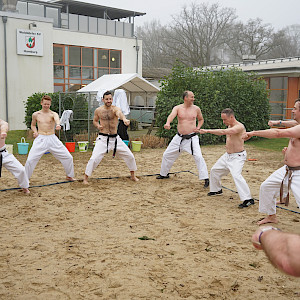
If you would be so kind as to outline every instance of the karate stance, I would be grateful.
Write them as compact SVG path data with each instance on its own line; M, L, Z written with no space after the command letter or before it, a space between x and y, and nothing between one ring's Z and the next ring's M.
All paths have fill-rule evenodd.
M209 133L217 135L226 135L226 153L221 156L211 169L210 174L210 191L207 196L221 195L222 193L221 177L228 174L230 171L236 186L240 199L243 203L239 204L239 208L247 207L254 204L248 185L242 175L242 169L247 156L247 154L244 148L244 141L241 135L246 132L244 125L236 120L233 110L229 108L222 110L221 115L223 122L228 128L226 129L200 129L201 134Z
M177 127L178 133L173 138L163 155L160 173L157 177L157 179L164 179L169 178L169 172L174 162L180 155L181 151L185 151L193 155L195 161L198 169L200 180L205 180L204 188L209 186L208 172L206 164L202 154L197 133L201 127L204 121L200 108L194 104L194 94L190 91L185 91L183 94L184 103L174 107L171 113L168 117L164 128L168 130L171 128L170 124L177 115L178 123ZM196 118L198 120L198 124L196 127Z
M5 141L7 136L8 128L8 123L0 119L0 178L1 176L1 170L3 165L8 171L9 171L13 174L18 181L19 186L20 186L25 194L29 194L30 193L28 188L29 186L29 181L23 165L16 159L14 155L9 153L6 149Z
M42 98L41 103L42 109L39 111L33 113L32 117L31 128L33 131L33 135L35 139L31 148L25 165L25 169L28 177L30 179L36 165L45 152L49 152L53 154L53 156L61 162L65 170L66 174L66 179L69 181L74 181L74 173L73 158L67 149L55 134L55 130L60 130L61 128L58 114L50 110L51 102L52 100L50 96L44 95ZM36 124L39 126L37 130Z
M244 140L247 140L253 136L258 136L268 138L290 138L288 146L283 149L284 159L285 165L277 170L266 179L260 186L259 201L259 212L268 214L268 216L257 223L259 225L267 223L278 223L278 220L276 216L276 199L280 194L280 203L284 203L287 207L289 200L289 187L292 191L299 208L300 206L300 125L296 125L287 129L271 129L247 132L243 136ZM300 120L300 99L296 99L292 113L294 114L294 118L299 124Z
M104 104L96 109L94 115L93 123L95 127L99 130L99 135L98 137L90 159L87 164L83 181L84 184L88 184L88 177L90 177L95 168L98 166L104 156L104 154L110 152L108 151L113 150L113 156L117 155L124 160L130 171L131 180L136 181L140 180L135 176L135 172L137 169L136 164L134 156L127 146L117 134L118 119L122 120L127 127L131 122L126 118L118 107L112 105L112 101L113 101L111 92L108 91L103 94L103 100Z

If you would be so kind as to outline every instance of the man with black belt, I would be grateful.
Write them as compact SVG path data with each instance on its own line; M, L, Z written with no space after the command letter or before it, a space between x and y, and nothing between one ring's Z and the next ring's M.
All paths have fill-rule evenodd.
M292 191L299 208L300 206L300 124L287 129L271 129L256 131L246 132L243 137L246 141L253 136L258 136L268 138L290 138L288 146L283 149L284 159L285 165L277 170L272 174L261 184L259 198L259 212L268 214L268 216L258 222L259 225L269 223L278 223L278 220L276 216L276 199L280 194L280 202L288 205L289 197L289 187ZM299 123L300 121L300 98L295 100L294 107L292 111L295 120Z
M135 171L137 170L136 164L134 156L127 146L117 134L118 119L122 119L124 123L127 127L131 123L124 115L120 109L112 104L112 95L110 91L108 91L103 94L103 100L104 104L96 109L94 115L93 123L95 127L99 130L99 135L98 137L90 159L87 164L83 181L84 184L88 184L88 177L90 177L95 168L99 165L105 153L107 153L111 150L113 150L113 157L116 155L120 157L124 160L130 171L130 178L134 181L138 181L138 179L135 175Z
M207 196L212 196L221 195L222 193L221 177L228 174L230 172L232 176L238 192L240 199L243 202L237 207L244 208L254 204L248 185L242 175L242 169L248 153L244 150L244 141L242 136L246 131L244 125L236 120L233 110L231 108L227 108L221 111L221 116L223 123L229 128L223 129L200 129L201 134L209 133L217 135L226 135L226 153L221 156L211 169L210 176L210 191Z
M163 155L160 173L157 177L157 179L164 179L169 178L169 172L173 164L183 150L193 155L198 169L200 180L205 180L204 188L209 186L208 172L206 164L202 154L197 133L201 127L204 121L200 108L194 104L194 94L190 91L185 91L183 94L184 103L174 107L171 113L168 117L164 128L168 130L171 128L170 124L177 115L178 123L177 127L178 133L173 138ZM196 127L196 120L198 120L198 124Z
M0 176L1 178L1 174L2 166L3 166L9 171L13 174L18 181L19 185L22 189L25 194L29 194L30 193L28 188L29 186L29 181L27 175L25 171L25 167L15 158L13 154L8 153L6 149L5 140L7 136L8 128L8 123L0 119Z

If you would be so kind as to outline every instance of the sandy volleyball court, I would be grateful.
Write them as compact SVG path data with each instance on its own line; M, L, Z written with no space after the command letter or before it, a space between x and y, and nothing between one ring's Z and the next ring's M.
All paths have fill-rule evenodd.
M166 180L156 180L154 176L148 176L159 172L163 149L143 149L135 154L138 167L137 175L140 180L137 184L128 179L129 172L122 160L112 158L112 153L107 155L92 175L89 186L84 186L81 182L67 183L50 186L31 188L31 194L27 197L17 190L0 192L0 299L175 299L300 299L299 279L284 275L270 265L263 252L254 250L250 242L251 235L257 227L256 221L262 217L258 212L258 203L247 209L238 209L239 199L230 175L223 179L224 192L222 196L206 197L207 191L195 175L187 171L198 173L192 157L184 152L173 166L171 172L181 172ZM257 200L261 182L273 171L282 165L281 153L263 151L247 146L248 158L254 158L258 161L247 161L243 172L253 195ZM31 180L31 186L64 181L63 167L48 153L39 162ZM279 222L278 226L283 230L300 233L300 214L278 209ZM209 169L225 150L224 146L210 146L201 148ZM73 153L77 178L82 179L86 164L91 153ZM18 182L4 168L0 184L0 189L16 187ZM299 211L292 196L289 209ZM24 164L27 156L16 156ZM120 178L108 179L94 179L111 176Z

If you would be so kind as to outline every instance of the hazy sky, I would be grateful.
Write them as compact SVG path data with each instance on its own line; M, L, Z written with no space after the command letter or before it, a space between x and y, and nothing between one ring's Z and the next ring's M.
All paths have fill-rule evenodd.
M218 0L205 0L207 1L195 0L86 0L86 2L96 3L102 5L136 11L141 12L145 12L146 16L136 17L135 20L136 25L141 25L154 19L160 19L161 24L165 25L171 21L171 15L179 14L184 4L188 5L193 2L198 3L218 3L223 7L228 7L235 8L238 19L244 22L251 18L251 19L259 17L263 20L263 23L271 23L276 30L280 29L286 26L294 24L300 24L300 0Z

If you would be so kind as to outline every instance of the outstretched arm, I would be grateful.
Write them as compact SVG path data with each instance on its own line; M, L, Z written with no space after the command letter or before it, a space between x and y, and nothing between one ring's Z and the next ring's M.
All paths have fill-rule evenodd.
M300 236L295 234L286 233L276 230L269 230L262 233L262 227L256 230L252 237L252 242L255 248L259 250L264 250L271 263L277 268L285 273L293 276L300 277L300 261L299 257L300 249Z
M298 125L291 128L285 129L271 129L255 131L247 132L243 135L243 139L246 140L250 139L252 136L256 136L268 138L284 138L282 137L289 138L300 138L300 125Z
M200 129L200 134L210 133L216 135L232 135L240 133L244 130L244 126L240 124L236 125L235 125L232 127L224 129Z
M268 123L269 127L277 125L280 126L287 127L291 127L295 126L299 124L296 120L270 120Z

